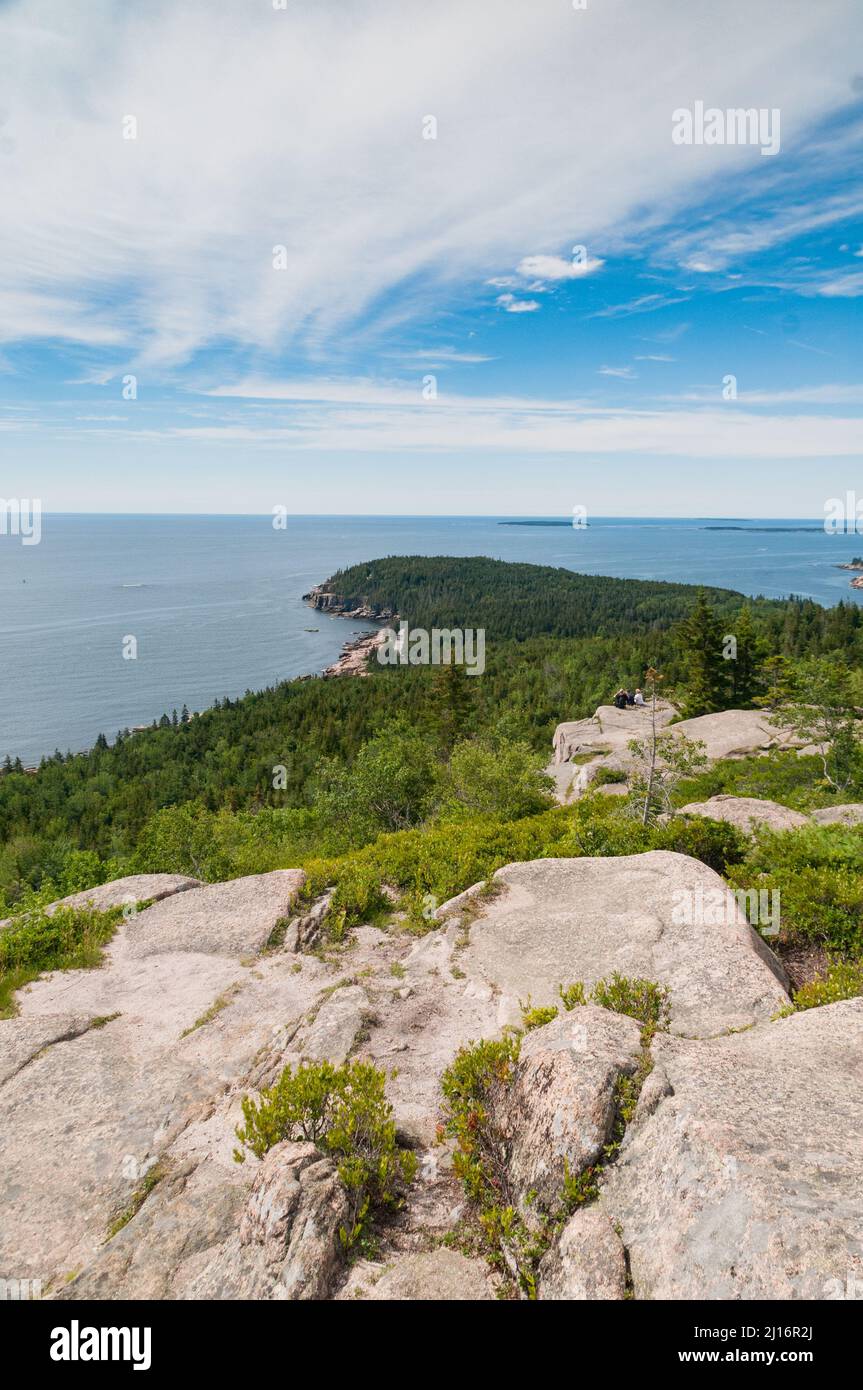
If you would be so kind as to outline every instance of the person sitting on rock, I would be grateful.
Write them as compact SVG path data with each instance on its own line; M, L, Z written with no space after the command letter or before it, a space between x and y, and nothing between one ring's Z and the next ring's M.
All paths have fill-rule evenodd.
M625 709L627 704L627 693L624 689L620 688L615 695L613 699L614 706L619 709Z
M642 692L640 688L637 688L635 692L633 702L635 706L645 706L646 703Z

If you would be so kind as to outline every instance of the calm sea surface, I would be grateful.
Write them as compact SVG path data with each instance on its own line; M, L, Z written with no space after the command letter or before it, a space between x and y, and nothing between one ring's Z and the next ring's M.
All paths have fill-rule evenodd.
M343 565L394 554L480 555L561 566L588 573L713 584L764 596L802 595L826 605L863 599L836 565L863 550L863 536L826 534L817 522L751 522L745 530L707 530L718 521L593 519L587 528L500 525L496 518L290 517L285 530L273 530L272 517L58 516L43 517L41 543L28 546L17 536L0 535L0 759L8 752L30 764L56 748L82 750L103 730L111 739L119 728L145 723L186 703L191 710L304 673L320 671L362 625L317 614L301 603L301 595ZM123 660L123 639L137 638L137 660Z

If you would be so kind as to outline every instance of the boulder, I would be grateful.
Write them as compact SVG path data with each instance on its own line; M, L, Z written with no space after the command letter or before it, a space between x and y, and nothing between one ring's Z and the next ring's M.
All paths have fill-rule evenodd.
M200 888L190 897L164 899L136 916L128 940L129 955L134 958L192 948L197 952L235 956L254 955L261 951L278 927L287 918L306 877L302 870L277 870L269 873L242 878Z
M0 1265L47 1282L87 1264L116 1216L127 1209L144 1177L201 1110L229 1087L240 1084L263 1046L286 1042L278 1028L310 1008L327 976L326 967L309 957L295 974L296 957L279 953L258 960L252 955L290 905L304 876L296 870L211 888L185 890L122 922L98 969L51 972L17 993L18 1017L0 1021L0 1056L9 1061L5 1083L0 1087L0 1209L15 1212L15 1221L0 1221ZM230 1161L233 1120L222 1141Z
M342 1263L339 1229L350 1221L348 1199L333 1162L310 1143L281 1143L268 1152L257 1172L239 1229L239 1243L242 1253L252 1253L261 1268L261 1281L273 1281L268 1296L281 1300L306 1300L327 1297Z
M210 1157L175 1157L137 1215L103 1246L83 1273L53 1293L60 1300L118 1299L226 1300L251 1299L302 1301L329 1297L343 1267L339 1229L349 1218L347 1198L332 1161L309 1143L284 1142L274 1146L259 1164L253 1159L227 1170Z
M811 823L808 816L771 800L718 794L703 802L693 802L681 807L677 814L684 816L698 816L729 823L746 833L750 833L755 826L763 825L774 830L792 830Z
M594 754L598 758L610 753L627 754L629 740L644 737L651 727L650 707L631 707L621 710L612 705L604 705L597 708L592 717L563 723L557 726L554 736L554 763L559 764L567 763L580 755ZM657 726L663 728L677 716L677 711L666 701L658 699L656 713Z
M671 989L672 1032L705 1037L768 1019L788 1001L784 971L746 919L721 877L698 860L663 850L642 854L609 858L548 859L508 865L492 876L499 895L484 902L480 885L439 908L439 916L457 918L461 909L475 900L480 916L466 922L470 941L458 952L459 968L513 1003L531 998L535 1006L556 1003L558 986L582 980L588 988L614 971L655 981Z
M843 805L828 807L813 811L811 819L817 824L826 825L838 824L853 826L863 823L863 804L852 803Z
M44 909L48 916L61 907L83 908L90 907L101 912L117 906L134 905L143 902L155 902L202 886L200 880L177 874L142 874L125 877L69 895L51 904ZM4 919L0 924L0 929L9 924L10 919Z
M630 740L644 738L651 730L649 707L619 710L612 706L600 706L592 718L557 725L553 741L554 765L569 766L574 758L579 760L574 770L574 782L568 796L569 801L585 790L601 766L626 771L632 766L633 758L628 746ZM765 754L775 749L794 748L801 752L811 752L792 731L775 723L766 712L755 710L728 710L676 722L677 712L667 701L657 701L657 727L675 737L682 736L704 745L704 752L709 761ZM559 773L554 775L559 788L564 774Z
M616 1226L628 1252L636 1299L795 1300L841 1298L863 1278L863 998L798 1013L731 1036L704 1041L657 1036L653 1044L656 1069L652 1097L629 1128L618 1161L607 1170L601 1205Z
M777 724L762 710L726 710L683 720L673 726L672 733L703 743L706 755L711 762L727 758L737 758L762 754L776 749L801 748L801 741L792 731Z
M566 1224L558 1240L542 1259L539 1268L537 1297L541 1301L577 1301L622 1300L626 1295L627 1270L624 1246L605 1213L597 1203L576 1211Z
M635 1073L641 1053L640 1026L632 1019L588 1004L560 1014L553 1022L528 1033L523 1039L515 1072L500 1104L505 1130L511 1135L508 1177L523 1213L529 1221L536 1208L553 1217L559 1212L567 1174L574 1177L598 1161L611 1137L617 1109L616 1088L620 1076Z

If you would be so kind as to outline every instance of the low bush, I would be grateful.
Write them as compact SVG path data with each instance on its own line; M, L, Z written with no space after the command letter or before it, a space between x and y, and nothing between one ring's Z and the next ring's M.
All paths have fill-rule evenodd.
M731 868L728 875L732 887L778 891L781 896L781 935L784 940L800 939L818 942L842 957L859 957L863 952L863 830L840 826L810 826L783 832L762 829L756 834L744 862Z
M16 1011L14 995L18 989L50 970L94 968L101 964L103 948L113 936L123 915L122 906L103 912L86 909L63 907L50 915L42 908L33 909L13 919L10 925L0 931L0 1017L11 1017Z
M792 1005L781 1011L781 1016L826 1005L856 997L863 996L863 961L837 961L832 963L824 975L813 980L794 992Z
M792 751L774 751L763 757L754 756L737 759L721 760L702 773L682 781L675 790L673 797L674 804L680 806L721 794L768 799L804 812L850 798L836 792L825 779L822 760L815 756L801 756Z
M350 1203L349 1223L340 1229L341 1244L348 1251L358 1246L367 1253L372 1253L371 1223L376 1210L399 1204L404 1188L414 1180L417 1164L416 1155L398 1145L392 1109L385 1096L386 1073L368 1062L354 1061L337 1068L328 1062L301 1064L296 1071L287 1065L275 1086L262 1092L258 1103L247 1096L241 1101L245 1124L235 1130L243 1148L234 1151L235 1161L244 1162L246 1147L260 1159L280 1141L305 1139L333 1158Z

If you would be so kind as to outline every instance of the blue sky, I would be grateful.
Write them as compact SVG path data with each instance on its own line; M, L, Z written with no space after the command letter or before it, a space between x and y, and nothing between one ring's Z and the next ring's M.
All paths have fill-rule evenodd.
M265 0L136 7L96 0L57 7L46 0L0 2L0 497L40 497L46 511L336 512L566 514L579 505L596 514L821 516L826 499L863 486L859 465L863 408L860 299L863 294L863 77L857 67L863 16L853 0L731 0L722 6L589 0L584 12L561 0L439 0L318 0L277 11ZM697 103L780 112L780 148L766 155L757 144L675 145L673 113Z

